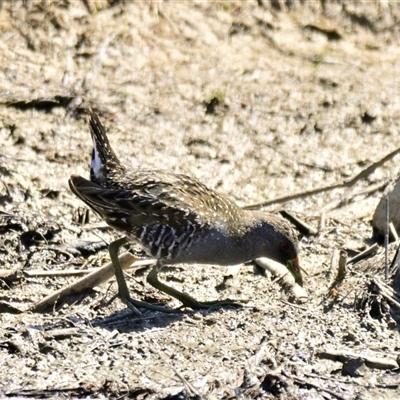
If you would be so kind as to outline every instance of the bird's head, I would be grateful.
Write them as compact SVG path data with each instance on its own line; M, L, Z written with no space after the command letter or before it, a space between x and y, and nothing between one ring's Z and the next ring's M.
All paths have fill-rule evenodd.
M297 284L301 286L303 285L303 280L298 255L297 237L296 233L289 222L279 215L268 213L253 212L254 220L259 222L255 224L259 225L256 235L263 237L260 257L266 257L285 265L294 278Z
M279 243L279 250L280 262L286 265L287 268L294 278L296 283L302 286L303 284L303 280L300 267L298 253L297 244L290 238L280 238L283 239Z

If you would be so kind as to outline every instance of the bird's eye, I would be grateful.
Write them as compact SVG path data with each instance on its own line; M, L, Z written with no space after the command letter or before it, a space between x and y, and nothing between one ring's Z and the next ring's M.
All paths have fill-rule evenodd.
M283 252L288 250L289 248L289 244L286 242L281 242L279 245L279 249Z

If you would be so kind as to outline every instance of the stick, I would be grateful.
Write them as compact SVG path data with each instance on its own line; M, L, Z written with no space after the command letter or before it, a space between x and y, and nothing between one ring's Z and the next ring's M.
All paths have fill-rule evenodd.
M331 288L334 286L335 280L336 275L335 272L339 263L340 252L338 249L334 249L332 255L330 264L329 277L331 282L330 286Z
M326 213L324 212L322 212L320 216L319 231L323 231L321 230L325 229L326 223Z
M339 400L345 400L348 398L342 396L336 391L331 390L323 387L318 384L315 383L310 381L303 378L299 378L298 376L288 374L286 371L282 371L283 375L297 383L302 385L306 385L314 388L318 391L325 392L329 394L330 396L334 397Z
M316 235L318 232L318 230L312 226L306 223L291 213L290 213L285 210L278 211L282 216L290 221L299 231L300 232L306 235Z
M338 265L337 273L332 282L329 288L330 292L338 286L344 279L346 274L347 268L347 252L344 250L340 250L338 258L335 253L331 260L331 271L336 266L332 263L337 261Z
M114 276L114 270L111 262L103 267L93 272L79 280L47 296L32 306L28 311L35 312L39 312L49 307L61 302L70 295L82 293L108 280ZM126 252L119 257L122 269L126 269L138 259L131 254L132 253Z
M336 281L342 281L345 277L346 273L347 257L347 253L345 250L341 250L340 253L339 261L338 270Z
M334 209L342 206L348 203L353 199L358 196L365 195L372 193L380 189L388 184L387 179L374 185L372 185L367 188L355 193L353 188L349 189L345 192L340 200L335 200L327 204L323 207L321 211L324 212L330 211Z
M396 269L398 266L400 259L400 246L398 246L394 257L390 266L390 271L393 273L395 273Z
M386 220L385 223L385 238L384 242L385 246L385 280L388 280L389 271L388 270L389 266L388 261L388 256L389 236L389 218L390 220L389 213L389 197L387 194L385 201Z
M58 270L34 270L24 271L24 275L28 277L60 277L77 276L88 275L88 274L99 270L99 268L93 268L89 269L81 270L76 269Z
M190 395L193 395L200 399L200 395L199 393L183 376L169 361L164 355L162 351L158 345L155 341L156 340L151 340L151 342L156 349L154 347L154 350L150 344L149 347L151 348L154 353L159 355L159 356L163 361L173 372L180 380L183 384Z
M291 200L308 197L314 195L324 192L329 191L336 189L350 187L354 186L354 184L363 179L367 177L379 167L391 159L395 156L400 153L400 147L395 150L384 157L363 170L350 180L319 188L297 193L290 195L279 197L274 199L261 202L242 207L249 210L256 209L268 206L274 204L278 204L287 202Z
M93 268L81 270L77 269L57 270L34 270L24 271L24 275L30 277L53 277L84 276L97 271L101 270L103 267L99 268ZM154 260L148 259L143 260L137 260L131 265L126 268L128 270L132 268L136 270L137 269L151 265L155 264ZM1 269L0 271L0 279L1 277Z
M389 225L390 236L393 237L394 241L398 241L399 239L399 237L395 227L393 223L391 222Z
M375 244L371 246L365 250L359 253L353 257L349 259L347 263L349 264L351 263L355 263L365 258L370 255L374 254L378 251L379 247L379 246L376 242Z
M264 258L259 258L255 260L256 264L265 270L269 271L273 276L277 276L281 280L282 280L284 284L291 288L293 294L298 301L305 302L308 298L306 291L300 286L296 284L293 276L289 272L285 266L281 264L267 258L263 257Z
M394 291L386 284L375 277L373 280L374 283L378 289L380 294L385 298L387 299L387 301L394 305L399 309L400 309L400 299Z
M342 183L332 185L297 193L291 195L283 196L277 198L256 203L242 207L244 209L253 210L268 206L275 204L285 203L289 201L301 198L305 198L310 196L339 188L345 187L346 186Z
M378 357L363 355L343 350L328 349L330 350L322 351L316 354L319 358L323 359L327 359L335 361L339 361L343 363L352 359L360 359L364 361L366 366L370 368L381 369L385 370L388 369L395 369L399 368L399 367L395 359Z

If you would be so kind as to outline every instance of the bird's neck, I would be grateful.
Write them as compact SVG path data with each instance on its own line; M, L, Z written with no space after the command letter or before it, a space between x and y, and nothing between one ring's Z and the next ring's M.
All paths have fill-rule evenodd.
M282 218L280 216L266 212L260 211L256 211L244 210L244 212L241 224L236 235L237 241L242 251L254 258L262 257L269 251L269 247L271 247L271 251L275 250L276 242L280 234L278 228L282 222Z

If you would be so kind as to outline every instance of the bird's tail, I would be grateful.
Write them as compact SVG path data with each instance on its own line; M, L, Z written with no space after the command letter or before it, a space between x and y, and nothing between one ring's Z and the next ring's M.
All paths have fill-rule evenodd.
M91 135L93 142L93 148L90 172L91 181L96 183L101 184L107 179L107 172L116 168L123 168L117 157L112 149L104 128L95 112L90 108L88 111L90 118L89 122Z

